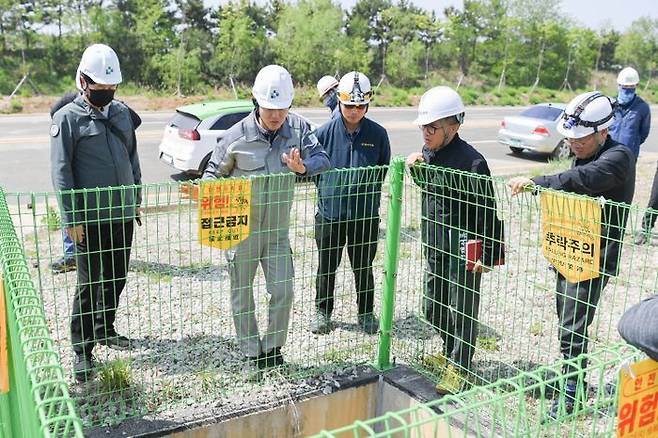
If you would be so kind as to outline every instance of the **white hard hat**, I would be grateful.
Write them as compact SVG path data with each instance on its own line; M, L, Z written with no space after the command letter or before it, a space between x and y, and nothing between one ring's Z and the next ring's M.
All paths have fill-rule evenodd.
M76 85L78 89L82 91L80 83L80 78L81 72L97 84L110 85L116 85L122 83L122 77L118 58L114 50L110 47L104 44L93 44L86 49L83 54L78 68L76 74Z
M253 96L260 107L268 109L286 109L291 106L294 96L294 89L290 73L284 68L278 65L268 65L260 70L255 79L252 91Z
M317 89L320 97L324 96L327 92L338 85L338 82L335 77L329 75L325 75L318 81L317 85Z
M347 105L368 104L372 97L372 91L370 81L366 75L355 70L344 75L341 79L338 86L338 95L339 101Z
M622 69L618 75L617 79L617 83L622 86L635 86L640 82L638 71L631 67L627 67Z
M562 119L558 124L557 128L558 132L568 138L579 139L606 128L612 124L614 117L613 107L610 99L606 96L597 91L584 93L579 95L570 101L565 110Z
M422 95L418 108L418 116L413 123L420 126L429 124L435 121L452 116L456 116L459 123L463 123L463 116L465 108L461 98L458 93L451 88L446 86L438 86L429 90Z

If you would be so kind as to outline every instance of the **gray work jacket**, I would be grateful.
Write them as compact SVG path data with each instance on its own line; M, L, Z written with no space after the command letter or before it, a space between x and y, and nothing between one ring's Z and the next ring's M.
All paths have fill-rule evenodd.
M304 164L307 170L304 176L313 176L329 169L330 165L328 156L313 133L307 121L295 114L289 113L285 122L272 139L267 138L258 125L255 110L248 116L225 132L218 141L203 175L203 179L211 179L223 177L257 177L252 179L252 188L251 229L263 231L288 228L290 221L290 209L293 202L295 175L281 159L283 153L290 154L293 148L299 149Z
M106 222L125 222L135 218L135 208L141 204L141 190L134 185L141 185L141 172L137 150L135 132L129 111L126 106L115 100L110 103L107 117L90 106L80 95L72 102L64 106L54 114L50 131L51 143L51 174L54 190L63 191L60 195L60 205L63 225L70 226L83 223ZM84 191L73 195L67 191L73 189L97 189L101 190Z

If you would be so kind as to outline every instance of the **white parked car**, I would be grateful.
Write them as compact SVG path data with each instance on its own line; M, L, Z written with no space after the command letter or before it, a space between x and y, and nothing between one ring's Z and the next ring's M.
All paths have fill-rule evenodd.
M159 148L159 157L162 162L180 171L196 175L200 175L204 170L218 140L222 133L248 115L255 108L250 100L234 100L232 101L213 101L183 106L176 109L176 113L166 127Z
M528 150L549 155L554 159L565 159L571 155L570 147L563 137L557 130L557 126L562 120L564 110L566 106L562 104L544 103L530 107L517 116L505 117L501 124L497 137L498 142L508 146L514 154L521 154L524 150Z

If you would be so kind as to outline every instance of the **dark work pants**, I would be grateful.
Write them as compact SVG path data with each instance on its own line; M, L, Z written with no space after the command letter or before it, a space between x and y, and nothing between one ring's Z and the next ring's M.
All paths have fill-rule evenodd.
M459 237L460 233L452 232L450 239L450 254L429 246L425 246L427 265L425 275L425 294L423 302L425 317L439 333L443 340L443 354L466 370L470 370L478 333L478 323L480 296L481 274L466 270L465 259L463 252L463 245L466 236Z
M597 278L576 283L569 283L562 275L558 273L556 288L557 292L556 301L557 314L559 323L558 335L562 354L565 359L572 359L588 352L588 336L587 331L593 320L601 294L610 277L603 275ZM563 365L563 373L574 372L587 367L587 360L581 359L579 366Z
M315 238L319 253L319 264L316 279L316 306L318 310L328 316L332 313L334 306L335 275L342 258L343 247L347 244L347 251L354 275L357 295L358 314L361 315L373 312L374 297L374 281L372 265L376 253L379 228L379 218L373 218L344 221L329 221L316 214L315 222Z
M653 180L651 192L647 208L652 209L658 211L658 166L657 168ZM648 232L652 230L658 217L658 213L653 213L648 210L645 213L642 226L644 230Z
M97 340L115 335L114 323L120 295L125 286L133 235L133 222L122 222L85 224L84 229L85 234L83 242L77 244L76 252L77 272L77 286L72 306L71 337L74 353L79 354L90 354Z

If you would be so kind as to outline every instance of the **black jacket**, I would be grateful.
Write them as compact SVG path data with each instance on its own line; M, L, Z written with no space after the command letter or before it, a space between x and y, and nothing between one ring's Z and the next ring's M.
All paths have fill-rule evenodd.
M608 136L603 146L591 158L574 160L572 168L559 174L532 178L535 184L543 187L596 197L602 197L607 200L627 204L631 203L634 195L635 177L635 158L632 151L623 145L614 141ZM617 275L618 269L618 259L621 252L624 233L629 211L627 206L619 206L606 203L602 211L601 248L600 254L602 267L608 275Z
M449 144L437 151L432 151L423 146L424 161L430 165L416 164L410 169L414 182L422 188L422 226L423 240L432 249L448 256L450 249L449 231L465 231L470 239L483 239L483 263L490 266L504 257L502 243L504 239L503 223L498 219L494 191L487 162L483 156L472 146L456 135Z

